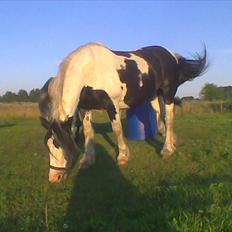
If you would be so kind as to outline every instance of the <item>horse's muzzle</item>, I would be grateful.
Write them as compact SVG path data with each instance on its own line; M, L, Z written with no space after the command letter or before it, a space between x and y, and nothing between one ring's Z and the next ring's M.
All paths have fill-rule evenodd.
M62 181L67 179L68 174L67 170L55 170L50 168L49 173L49 182L54 183L60 183Z

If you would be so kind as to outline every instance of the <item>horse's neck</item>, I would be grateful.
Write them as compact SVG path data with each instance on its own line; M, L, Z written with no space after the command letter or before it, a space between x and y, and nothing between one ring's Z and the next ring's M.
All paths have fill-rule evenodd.
M76 85L72 80L69 76L70 80L66 80L65 86L63 80L59 78L57 78L53 84L52 91L51 90L53 97L53 118L63 121L67 120L66 119L75 115L76 109L79 102L80 93L82 88L84 85L84 83L79 83L79 85Z
M59 100L61 99L61 94L60 81L61 80L57 77L53 79L49 85L49 87L48 92L51 99L52 105L51 113L51 117L54 119L58 119L63 121L65 120L67 115L64 110L61 103L63 101Z

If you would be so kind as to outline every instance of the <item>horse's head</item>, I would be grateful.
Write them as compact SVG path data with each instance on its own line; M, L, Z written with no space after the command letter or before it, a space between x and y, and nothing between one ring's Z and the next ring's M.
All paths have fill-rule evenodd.
M41 123L47 130L45 137L44 142L49 151L50 164L49 177L49 181L53 183L58 183L67 178L67 176L72 166L73 156L78 150L77 146L74 139L74 136L71 130L73 119L72 117L69 118L64 122L57 120L48 121L46 118L40 117Z

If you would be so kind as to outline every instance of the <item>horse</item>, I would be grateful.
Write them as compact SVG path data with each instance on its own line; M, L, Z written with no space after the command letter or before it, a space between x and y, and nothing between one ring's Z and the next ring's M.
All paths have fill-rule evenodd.
M44 142L49 151L50 160L49 179L50 182L57 183L66 178L72 165L73 156L80 152L76 142L76 137L78 133L78 129L82 123L85 140L85 151L80 163L80 168L86 168L93 165L95 159L94 138L94 131L92 125L92 110L106 110L114 132L117 138L118 148L119 153L117 157L117 161L119 165L123 165L127 163L130 157L130 152L124 139L119 110L137 106L148 100L156 112L157 122L159 132L166 138L161 153L162 157L167 158L173 155L176 149L175 134L173 130L175 95L179 86L185 82L203 74L207 67L207 54L205 46L202 54L197 53L194 57L188 59L161 46L151 46L145 47L132 51L115 51L100 43L89 43L80 47L68 55L62 62L59 67L59 71L55 77L48 80L43 86L39 104L41 124L47 129ZM163 117L162 113L163 109L165 113Z

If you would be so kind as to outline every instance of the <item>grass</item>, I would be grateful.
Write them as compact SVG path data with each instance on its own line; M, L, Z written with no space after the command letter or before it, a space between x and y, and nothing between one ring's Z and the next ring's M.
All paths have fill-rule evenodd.
M133 157L125 167L118 167L115 159L117 152L116 140L105 117L104 113L97 114L94 126L96 130L96 163L88 170L78 171L78 161L75 165L68 180L62 184L54 185L47 183L48 161L47 151L43 145L43 138L45 131L40 125L38 119L18 117L0 120L0 231L30 232L43 231L86 231L119 232L136 231L140 232L199 231L220 232L232 231L232 132L232 115L228 113L220 114L178 115L175 122L176 132L178 136L178 148L175 156L167 160L162 160L158 152L162 149L163 138L159 137L157 142L149 141L127 141Z

